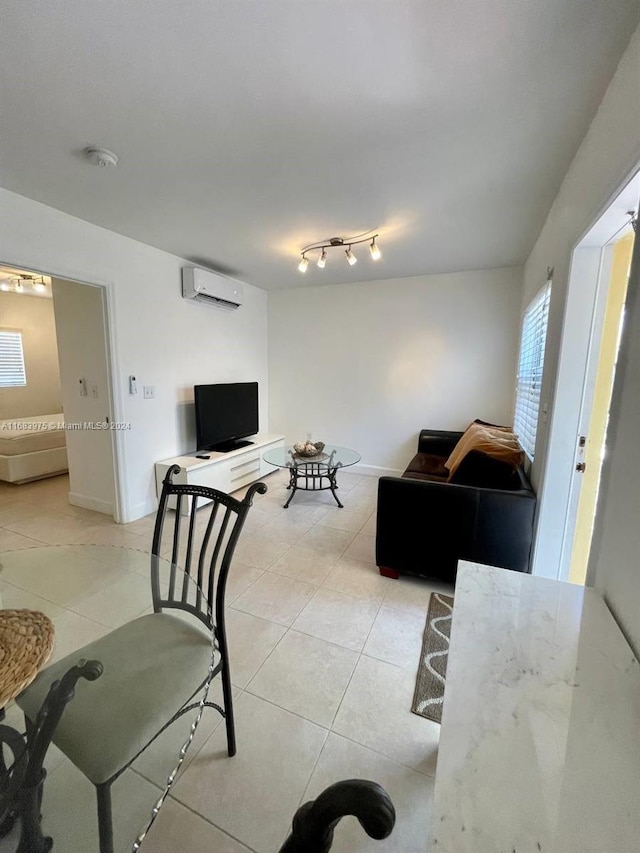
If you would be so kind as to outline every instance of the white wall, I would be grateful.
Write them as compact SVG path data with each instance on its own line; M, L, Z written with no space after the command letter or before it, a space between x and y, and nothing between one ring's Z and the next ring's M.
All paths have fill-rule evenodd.
M115 374L115 420L131 423L131 429L117 434L121 445L122 491L122 520L132 520L156 509L153 462L194 448L195 436L192 407L193 385L198 383L255 380L260 383L261 429L268 429L267 386L267 340L266 291L245 285L245 305L235 312L185 301L180 294L180 270L185 261L177 257L116 234L0 188L0 263L46 272L62 278L106 285L109 291L109 306ZM135 397L128 396L128 374L136 374L140 389L144 384L155 385L156 399L144 400L141 392Z
M362 454L362 465L402 471L415 452L420 428L463 429L475 417L499 423L512 423L516 350L518 342L522 269L500 269L330 286L310 286L269 292L269 346L271 427L290 441L304 439L309 431L315 439L356 449Z
M640 164L640 29L635 32L586 136L564 179L562 186L525 267L524 275L523 304L527 302L543 278L548 265L555 268L542 394L542 399L553 403L572 249ZM596 581L619 621L627 628L636 648L640 647L640 627L637 622L640 606L638 509L637 486L640 481L640 455L634 450L625 455L625 478L612 478L607 498L613 507L629 499L635 510L632 520L627 513L606 513L609 541L617 541L617 548L600 549L599 532L594 536L594 551L601 551L597 568ZM540 484L547 459L549 423L541 423L532 478L536 484ZM621 408L611 421L608 442L626 434L631 422L631 411ZM637 372L625 379L625 392L638 401ZM559 458L548 456L551 464L572 464L562 452ZM607 451L619 458L620 450L610 443ZM640 427L634 422L634 441L640 433ZM639 333L637 324L633 334Z
M52 287L58 345L62 398L66 424L102 424L110 414L105 313L103 307L104 289L53 278ZM67 430L66 441L69 470L69 503L113 515L115 506L115 493L112 440L108 431L84 428ZM80 379L85 379L87 396L82 396L80 392Z
M13 388L0 388L0 419L24 417L61 412L60 382L52 299L0 291L0 328L6 327L22 331L23 349L27 385Z

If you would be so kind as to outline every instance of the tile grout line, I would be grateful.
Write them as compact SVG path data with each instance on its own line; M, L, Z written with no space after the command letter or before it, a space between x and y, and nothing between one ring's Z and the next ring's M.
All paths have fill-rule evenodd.
M203 815L187 804L170 793L168 798L191 813L193 815L199 818L209 825L213 827L227 837L238 843L252 853L258 853L258 851L227 831L211 820ZM176 787L177 785L179 780L176 780Z
M364 649L376 621L383 602L381 601L364 643L363 644L362 649L358 654L358 658L354 666L348 682L343 693L330 725L330 730L333 731L333 726L341 708L345 697L353 679L356 670L364 653Z

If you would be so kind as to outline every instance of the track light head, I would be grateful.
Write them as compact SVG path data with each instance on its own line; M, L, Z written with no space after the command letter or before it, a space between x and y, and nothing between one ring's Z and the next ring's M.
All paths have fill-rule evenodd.
M327 254L326 250L323 246L321 254L318 259L317 264L318 268L324 269L326 265L326 262Z
M374 237L369 247L371 256L373 260L378 261L381 257L381 252L376 242L376 238Z
M353 266L356 262L357 264L357 259L355 255L353 254L351 250L351 246L350 246L345 250L345 254L348 262L350 266Z
M305 273L308 267L309 263L308 259L304 253L303 252L301 260L298 266L298 270L302 273Z

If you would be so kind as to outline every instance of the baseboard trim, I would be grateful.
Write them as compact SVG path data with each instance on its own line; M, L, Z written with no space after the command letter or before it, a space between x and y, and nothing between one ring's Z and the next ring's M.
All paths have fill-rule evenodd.
M130 507L126 518L123 519L122 523L126 523L134 521L156 512L158 509L158 499L152 497L135 505L135 507Z
M384 476L401 476L402 471L398 469L392 469L379 466L361 464L357 464L346 469L355 473L367 476L373 476L377 477Z
M114 510L113 504L110 502L87 496L76 493L69 492L68 498L69 504L76 506L106 514L113 516Z

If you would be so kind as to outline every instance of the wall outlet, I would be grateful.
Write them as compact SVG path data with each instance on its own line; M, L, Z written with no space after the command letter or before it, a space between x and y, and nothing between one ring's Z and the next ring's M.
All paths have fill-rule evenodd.
M143 394L145 399L153 399L155 396L155 387L147 385L148 386L143 386Z

